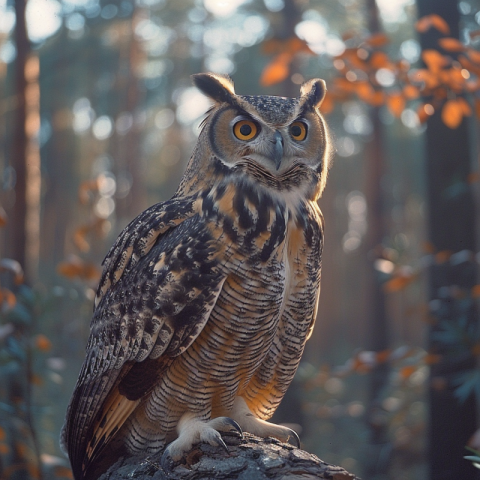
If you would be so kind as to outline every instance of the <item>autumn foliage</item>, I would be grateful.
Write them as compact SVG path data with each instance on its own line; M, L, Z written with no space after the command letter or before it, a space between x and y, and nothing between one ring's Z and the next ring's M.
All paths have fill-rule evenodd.
M419 19L415 26L418 32L423 33L433 27L446 36L439 40L439 50L428 49L423 51L421 57L426 68L414 68L406 59L394 60L382 48L389 43L389 38L383 32L364 37L358 37L351 33L344 35L345 51L332 58L336 73L329 83L327 95L321 108L323 113L327 114L331 112L336 104L356 97L374 108L385 105L394 117L399 118L406 107L413 103L421 124L436 111L441 111L441 118L448 127L453 129L458 128L464 117L472 115L472 109L463 96L480 91L480 52L464 45L457 39L449 37L450 32L447 24L439 15L432 14ZM306 43L297 38L284 41L272 39L264 43L264 53L274 55L263 71L260 82L266 86L283 81L290 75L293 60L300 54L313 54ZM480 99L475 99L475 113L480 117Z
M98 177L84 182L80 185L78 192L79 203L87 208L89 219L75 229L72 235L72 243L79 254L71 254L62 262L57 267L57 272L61 275L71 280L77 279L88 284L95 285L98 281L100 277L100 271L96 263L89 261L83 257L91 250L91 243L104 238L105 234L108 230L109 222L104 218L98 215L93 207L98 199L100 183L101 181Z

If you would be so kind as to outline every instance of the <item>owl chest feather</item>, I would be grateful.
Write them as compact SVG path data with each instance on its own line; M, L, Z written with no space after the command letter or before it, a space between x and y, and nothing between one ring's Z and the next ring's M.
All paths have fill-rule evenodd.
M316 217L315 207L308 206L304 200L250 188L248 184L240 187L230 184L220 185L204 199L204 214L211 233L224 251L222 266L227 277L212 313L205 334L227 345L231 363L239 362L239 356L245 362L244 369L249 380L264 359L268 356L275 343L279 356L284 348L292 348L285 337L293 334L303 344L314 313L303 314L300 307L307 303L315 304L318 293L318 280L309 267L310 258L320 246L321 228Z

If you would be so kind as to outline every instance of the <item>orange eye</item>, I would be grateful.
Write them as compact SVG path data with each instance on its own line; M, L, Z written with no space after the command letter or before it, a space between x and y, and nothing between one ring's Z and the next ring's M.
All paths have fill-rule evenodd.
M290 127L290 133L291 135L294 140L301 141L305 139L307 135L307 125L304 123L299 121L295 121Z
M247 141L253 138L257 135L258 129L257 125L253 121L247 120L241 120L235 124L233 130L236 137L240 140Z

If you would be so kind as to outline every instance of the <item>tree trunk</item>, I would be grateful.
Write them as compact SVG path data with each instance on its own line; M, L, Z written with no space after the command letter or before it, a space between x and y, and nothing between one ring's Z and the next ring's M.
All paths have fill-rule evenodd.
M368 329L370 339L368 349L378 352L385 350L389 347L388 324L384 292L381 285L378 272L374 269L374 261L380 254L387 230L385 224L385 197L382 187L385 165L382 142L383 134L379 114L379 107L371 109L370 119L373 127L373 138L368 146L366 169L366 196L368 208L368 227L367 246L369 258L369 269L367 278L370 320ZM388 436L388 428L382 412L381 402L383 398L382 394L388 382L389 368L385 362L373 368L369 380L369 402L366 420L370 431L369 440L370 459L366 464L367 475L373 477L387 472L391 446ZM368 24L371 35L380 32L379 12L375 0L367 0L368 18Z
M175 467L170 471L166 472L160 465L161 455L155 455L147 458L143 457L121 458L105 473L97 480L125 480L133 478L140 480L147 480L151 479L160 480L213 480L218 479L241 480L265 480L269 479L310 480L318 479L341 480L360 480L356 476L337 466L325 463L313 455L290 445L284 444L273 438L261 439L245 432L244 439L224 436L229 450L228 455L221 447L213 447L207 444L200 444L192 449L186 456L186 462Z
M430 399L429 452L430 478L436 480L458 478L471 479L478 478L478 471L462 457L468 453L464 447L476 428L476 400L473 392L464 402L455 397L454 390L459 385L454 382L461 373L475 368L475 358L464 344L449 345L439 340L438 333L447 325L460 329L473 325L478 321L475 306L470 294L471 289L476 283L476 265L469 255L476 250L474 223L475 217L473 196L467 180L471 167L468 127L466 120L456 129L450 129L442 121L440 111L436 111L427 123L426 142L427 190L429 210L429 240L437 252L449 252L430 267L429 293L431 310L435 323L430 330L429 346L432 351L440 355L441 361L431 367L429 391ZM440 16L449 24L451 37L459 38L459 14L456 1L440 2L436 0L418 0L419 17L434 13ZM422 49L439 49L437 41L442 35L434 29L421 36ZM464 251L465 255L457 261L448 261L448 255ZM453 294L453 286L458 287L466 294L466 298L460 299ZM453 355L452 350L456 347L461 349L460 355Z
M15 62L15 91L16 105L12 145L11 164L16 174L15 201L11 214L9 255L20 263L26 272L26 276L31 282L37 275L39 255L40 207L40 188L41 184L39 148L37 138L40 122L39 110L40 106L40 94L38 81L39 71L38 57L32 55L25 22L26 0L15 0L16 21L15 36L17 55Z

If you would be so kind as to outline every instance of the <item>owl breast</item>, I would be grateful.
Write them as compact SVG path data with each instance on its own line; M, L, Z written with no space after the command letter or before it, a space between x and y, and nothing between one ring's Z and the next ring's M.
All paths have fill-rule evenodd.
M176 358L146 404L146 416L152 420L152 430L158 430L158 422L167 441L175 437L174 427L185 410L204 414L206 404L211 406L210 416L228 415L236 396L242 395L255 416L265 419L270 417L280 402L298 366L309 330L314 320L320 279L318 274L322 239L321 232L321 215L315 203L289 201L281 196L269 194L268 190L255 188L247 182L237 185L224 181L204 195L201 211L213 240L217 242L217 250L223 251L222 267L227 277L207 323L196 341L180 356ZM174 391L176 395L164 396L163 391ZM136 428L146 423L143 418Z

